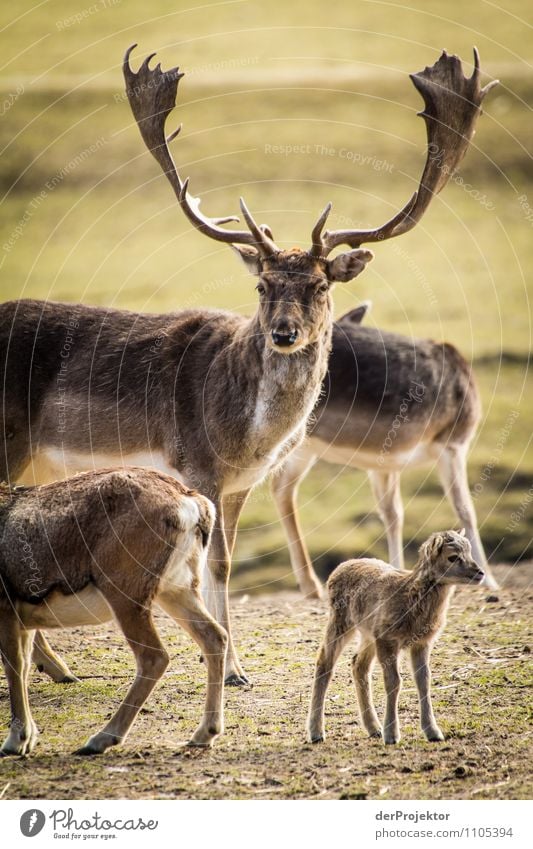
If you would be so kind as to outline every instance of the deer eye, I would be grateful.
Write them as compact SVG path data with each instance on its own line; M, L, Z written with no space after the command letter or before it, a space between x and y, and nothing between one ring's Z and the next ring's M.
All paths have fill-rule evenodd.
M448 557L448 561L452 563L457 561L459 558L459 556L457 555L452 555Z
M266 291L264 286L260 283L255 287L257 292L261 295L264 295Z
M315 291L319 294L325 294L329 289L329 284L325 283L322 284L320 284Z

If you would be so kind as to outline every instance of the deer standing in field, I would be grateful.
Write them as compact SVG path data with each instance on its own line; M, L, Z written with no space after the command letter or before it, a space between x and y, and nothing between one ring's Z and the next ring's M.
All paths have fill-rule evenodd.
M200 645L207 665L208 680L204 717L189 744L208 747L222 730L224 668L227 634L209 614L200 595L200 577L214 520L214 508L206 498L185 488L179 481L152 469L134 469L91 472L40 487L10 489L0 484L0 648L9 687L12 716L10 732L0 750L0 755L26 755L34 748L38 733L29 708L28 683L35 628L52 629L94 625L115 619L129 644L137 662L137 674L122 703L108 723L77 752L83 755L99 754L124 739L140 709L167 668L169 658L153 623L152 608L157 603Z
M436 722L431 704L429 659L433 644L445 625L447 609L455 584L479 585L485 576L472 557L472 549L462 530L433 534L420 548L418 561L412 571L400 571L380 560L365 558L347 561L334 570L328 581L330 613L323 641L317 660L308 723L308 732L311 743L324 740L324 701L334 668L344 647L356 636L361 639L351 665L362 722L370 737L383 737L385 744L394 744L400 741L398 705L401 683L399 668L399 654L404 649L409 649L420 703L421 727L428 741L443 741L444 737ZM384 728L379 721L372 700L371 674L376 654L383 671L386 694L386 708Z
M469 490L467 472L467 453L481 415L479 395L469 366L455 347L427 340L413 340L397 334L360 326L366 311L364 304L348 313L334 323L331 353L324 388L308 428L308 438L290 456L271 482L273 495L287 536L292 567L301 590L309 598L321 597L321 587L312 565L298 516L297 497L299 484L318 459L366 471L386 530L390 563L398 569L403 569L403 508L400 490L401 471L429 462L436 462L441 481L459 520L465 527L475 558L485 573L485 584L496 589L497 584L488 566L479 534L475 509Z
M268 227L256 223L243 200L239 203L248 229L242 231L223 227L232 217L212 219L204 216L172 159L165 134L166 119L174 107L181 73L149 67L150 56L135 74L129 65L130 47L123 63L129 101L144 142L163 170L185 215L202 234L233 247L258 281L259 307L252 319L226 312L197 309L162 315L152 315L78 305L25 301L6 303L0 311L0 344L4 393L0 479L16 482L28 468L38 477L41 460L49 464L47 475L64 476L70 471L121 464L157 465L212 499L217 516L210 547L205 590L208 608L229 634L226 683L243 684L247 680L232 642L228 600L228 580L238 518L250 489L276 469L304 437L307 420L316 403L326 371L332 332L331 288L336 281L348 281L359 274L374 255L360 245L393 238L413 228L466 153L484 97L492 84L481 89L478 55L472 77L464 78L459 58L443 53L434 66L411 76L424 99L428 152L419 189L393 218L377 229L323 231L332 204L328 204L312 230L310 250L278 248ZM39 665L61 680L69 680L68 670L41 634L37 644ZM61 357L67 331L70 335L68 362ZM330 258L332 250L346 244L351 250Z

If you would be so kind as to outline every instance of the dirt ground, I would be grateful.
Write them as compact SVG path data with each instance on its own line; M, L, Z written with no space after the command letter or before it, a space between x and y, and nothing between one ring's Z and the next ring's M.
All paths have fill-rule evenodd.
M482 589L458 590L451 605L446 632L433 653L434 709L447 738L441 745L425 742L418 727L416 694L406 664L401 702L402 742L394 748L366 738L357 716L354 689L349 677L349 649L339 664L327 703L327 741L317 746L305 743L304 726L315 654L326 617L325 603L303 601L295 592L251 598L235 596L232 601L236 637L251 684L248 688L226 690L226 732L209 752L183 748L199 719L205 692L205 669L199 662L197 649L164 616L158 617L173 662L123 747L89 760L69 754L105 721L131 679L134 667L128 650L114 626L52 634L53 642L82 680L79 684L55 685L36 672L31 686L31 702L42 737L30 758L0 760L0 796L7 799L28 798L80 799L89 798L299 799L303 798L352 799L525 798L531 796L531 615L533 592L531 563L513 568L499 567L496 571L504 586L490 602ZM5 680L0 681L1 722L6 726L9 714ZM384 692L376 676L376 700L381 710Z

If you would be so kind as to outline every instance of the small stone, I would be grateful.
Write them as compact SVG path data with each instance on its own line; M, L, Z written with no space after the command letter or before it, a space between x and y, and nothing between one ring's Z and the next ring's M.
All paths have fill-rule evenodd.
M471 774L471 770L470 770L464 765L459 765L454 769L454 774L456 778L464 778Z
M488 603L498 603L500 600L499 596L491 594L486 597L485 601Z
M531 653L531 648L529 645L525 645L522 650L522 653L527 654Z

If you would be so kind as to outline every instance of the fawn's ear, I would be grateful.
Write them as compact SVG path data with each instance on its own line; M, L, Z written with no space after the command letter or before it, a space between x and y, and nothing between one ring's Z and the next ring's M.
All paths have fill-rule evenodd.
M259 252L254 246L231 244L231 248L240 256L248 271L254 276L258 276L261 270L261 262Z
M332 260L327 261L326 268L327 277L330 282L346 282L355 278L364 270L366 266L374 257L373 252L365 249L356 249L339 255Z
M466 528L462 528L459 532L459 535L464 537L466 536L465 529Z
M440 554L444 545L444 536L439 533L435 533L424 543L420 546L419 553L422 558L426 560L432 560L438 557Z
M438 557L442 551L444 544L444 537L442 534L436 533L433 537L431 545L430 555L433 557Z

